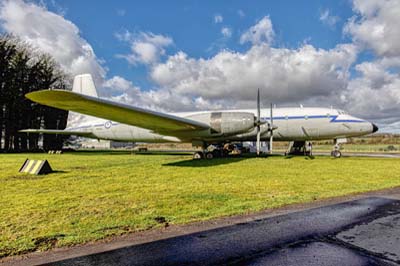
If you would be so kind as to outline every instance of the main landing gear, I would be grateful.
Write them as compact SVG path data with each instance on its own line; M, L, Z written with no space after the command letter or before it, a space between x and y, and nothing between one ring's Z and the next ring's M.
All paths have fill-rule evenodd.
M196 159L201 159L206 158L204 159L222 158L227 157L230 155L240 155L241 151L236 147L238 146L229 143L223 144L225 145L220 144L210 145L206 147L203 151L198 151L193 154L193 159L198 160Z
M312 156L312 146L311 142L307 141L291 141L287 150L285 153L285 156L290 155Z

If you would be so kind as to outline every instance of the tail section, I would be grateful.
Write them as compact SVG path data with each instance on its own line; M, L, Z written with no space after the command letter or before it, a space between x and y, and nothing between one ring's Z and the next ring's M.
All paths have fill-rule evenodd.
M76 93L87 95L87 96L98 97L95 85L91 75L89 74L81 74L74 77L73 86L72 91ZM82 126L89 125L94 120L96 120L96 118L89 116L69 111L67 123L67 128L78 128Z
M83 74L75 76L73 84L73 88L72 90L73 92L82 94L94 97L98 97L97 93L96 88L91 75L89 74Z

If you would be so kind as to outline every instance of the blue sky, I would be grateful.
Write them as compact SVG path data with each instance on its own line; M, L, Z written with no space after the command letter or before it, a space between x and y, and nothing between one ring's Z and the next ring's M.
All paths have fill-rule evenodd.
M10 0L0 0L0 30L17 36L46 53L50 54L71 77L77 74L88 73L92 74L102 97L146 108L168 111L180 111L253 107L257 87L261 92L263 104L275 103L279 106L299 106L337 107L357 116L375 122L385 131L400 132L400 32L399 22L400 12L400 0L347 0L327 1L319 0L287 1L146 1Z
M60 13L77 25L81 31L81 35L92 45L97 56L104 59L109 70L108 76L120 75L133 80L144 89L153 86L147 75L146 66L141 65L131 66L120 58L116 58L115 54L125 54L129 52L129 44L116 41L115 34L127 30L134 32L148 31L169 36L174 39L174 45L166 49L169 55L181 50L195 58L215 56L222 49L230 49L236 51L243 52L251 46L249 42L243 45L239 43L240 35L264 16L269 16L273 23L274 30L277 36L272 46L281 47L297 48L306 42L323 49L330 49L339 43L350 41L350 38L342 33L343 24L353 15L351 3L347 0L329 1L288 1L218 1L143 1L139 3L135 1L89 1L69 0L67 1L45 1L49 10ZM331 16L338 16L337 24L331 26L321 22L320 15L328 10ZM233 32L231 38L222 38L221 27L230 27ZM223 17L222 22L216 24L214 19L217 14Z

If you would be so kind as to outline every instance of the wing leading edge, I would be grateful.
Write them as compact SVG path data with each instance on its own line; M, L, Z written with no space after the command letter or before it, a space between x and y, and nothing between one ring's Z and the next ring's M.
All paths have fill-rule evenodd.
M26 94L26 98L38 103L49 106L93 116L118 122L130 125L148 129L161 134L175 135L174 132L179 136L179 132L190 131L198 131L208 129L209 125L189 119L184 118L131 106L114 102L107 100L63 90L43 90Z

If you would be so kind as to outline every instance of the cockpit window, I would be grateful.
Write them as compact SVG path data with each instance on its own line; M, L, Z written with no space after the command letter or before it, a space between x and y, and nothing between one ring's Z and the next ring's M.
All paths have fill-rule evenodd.
M338 114L344 114L342 115L346 114L346 112L342 110L337 110L338 112Z

